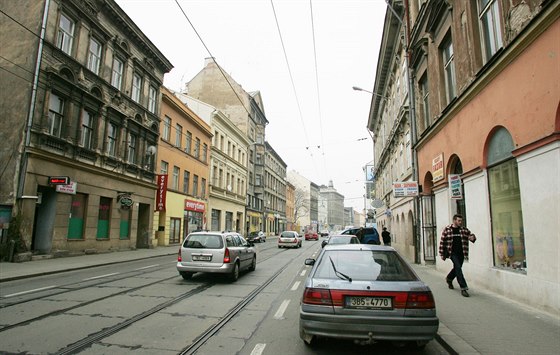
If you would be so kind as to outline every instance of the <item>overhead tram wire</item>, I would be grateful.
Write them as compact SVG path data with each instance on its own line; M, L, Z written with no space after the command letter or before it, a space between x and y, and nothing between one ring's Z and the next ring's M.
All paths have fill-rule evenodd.
M311 23L313 43L314 57L315 73L317 93L317 98L319 118L319 123L320 139L324 172L326 174L327 172L326 159L324 147L323 133L322 122L322 116L320 94L319 81L318 74L317 55L316 46L315 31L313 11L312 0L309 0L310 10Z
M209 55L215 63L219 70L222 75L239 101L246 112L248 113L249 117L253 117L250 112L233 87L232 83L228 79L220 65L217 62L214 56L211 52L187 15L177 0L174 0L185 18L197 36Z
M280 28L277 15L274 7L273 0L270 0L271 5L273 12L275 20L283 51L284 56L286 63L292 86L298 109L299 113L300 120L304 131L304 134L308 148L310 145L306 127L304 122L300 104L292 74L288 59L286 50ZM317 167L316 167L314 159L312 160L314 169L317 176L319 176ZM313 158L313 155L308 149L306 149L310 154L312 158Z

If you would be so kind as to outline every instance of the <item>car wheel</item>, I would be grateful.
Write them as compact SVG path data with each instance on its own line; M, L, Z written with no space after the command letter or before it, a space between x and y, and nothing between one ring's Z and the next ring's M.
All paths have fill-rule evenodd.
M407 346L408 348L416 351L420 351L422 350L426 347L427 343L428 342L422 341L412 341L407 344Z
M188 280L191 279L194 273L190 272L180 272L180 274L184 280Z
M250 271L254 271L256 268L256 256L254 256L252 260L252 262L248 270Z
M237 263L235 263L234 267L230 275L230 280L233 282L237 281L239 277L239 264Z

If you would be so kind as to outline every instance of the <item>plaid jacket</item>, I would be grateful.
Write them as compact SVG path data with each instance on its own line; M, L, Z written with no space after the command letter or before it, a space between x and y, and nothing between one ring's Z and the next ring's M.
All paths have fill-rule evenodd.
M443 229L440 241L439 248L439 254L444 260L450 256L452 252L453 236L453 225L448 225ZM462 242L463 255L468 260L468 256L469 246L468 244L469 240L469 236L473 236L473 244L476 240L476 236L468 229L464 227L460 227L460 231ZM443 254L445 249L447 249L447 254Z

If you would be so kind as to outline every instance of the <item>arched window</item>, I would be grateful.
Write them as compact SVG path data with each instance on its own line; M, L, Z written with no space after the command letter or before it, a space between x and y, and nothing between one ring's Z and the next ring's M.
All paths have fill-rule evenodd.
M526 263L524 233L517 163L512 154L514 146L510 133L504 128L500 128L494 134L489 143L487 156L489 193L492 225L492 234L494 254L494 266L524 272L527 267Z

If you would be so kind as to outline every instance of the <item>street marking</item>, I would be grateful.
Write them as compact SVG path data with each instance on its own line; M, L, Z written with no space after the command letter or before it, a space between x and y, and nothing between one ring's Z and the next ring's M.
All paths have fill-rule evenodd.
M290 300L284 300L277 311L274 316L274 319L284 319L283 315L287 308L290 302Z
M297 290L300 284L300 281L296 281L293 286L292 285L291 291L293 291Z
M256 344L250 355L261 355L263 352L266 346L266 344L259 343L257 344Z
M141 270L145 269L159 266L161 264L153 264L155 265L151 265L143 267L136 269L137 270Z
M54 285L51 285L53 286L49 286L35 289L11 294L9 294L2 297L5 298L21 295L36 292L54 288L58 286Z
M107 274L94 277L84 279L81 281L85 281L97 279L111 276L119 274L120 273L110 273L112 274Z
M301 271L300 276L304 276L306 272L306 270L302 270L302 273Z

